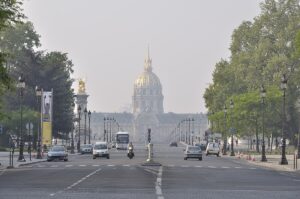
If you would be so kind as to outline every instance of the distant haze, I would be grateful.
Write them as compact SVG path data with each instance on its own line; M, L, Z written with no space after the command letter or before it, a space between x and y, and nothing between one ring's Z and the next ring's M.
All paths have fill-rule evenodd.
M42 50L67 52L74 65L74 78L85 78L87 82L88 107L91 111L110 112L116 112L130 110L133 92L133 84L138 75L143 72L143 65L148 43L150 47L150 55L152 59L154 72L159 77L163 87L164 102L165 112L189 113L206 112L203 95L208 84L212 82L212 73L215 65L221 58L228 59L232 32L244 21L251 20L260 13L259 0L153 0L149 1L143 0L47 0L25 0L23 8L28 20L32 21L37 31L41 36Z

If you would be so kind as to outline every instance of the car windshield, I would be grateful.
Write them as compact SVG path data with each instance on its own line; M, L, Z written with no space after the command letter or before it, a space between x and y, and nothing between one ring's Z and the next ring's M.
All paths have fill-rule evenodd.
M83 147L87 148L91 148L92 146L92 144L88 144L83 146Z
M188 150L191 151L199 151L201 149L197 146L192 146L194 147L188 147Z
M125 135L120 134L118 135L117 136L117 142L120 143L128 143L129 142L129 138L128 135L123 134Z
M103 144L98 144L94 146L94 149L107 149L107 145Z
M50 150L53 151L64 151L65 150L64 147L60 147L56 146L58 147L54 147Z

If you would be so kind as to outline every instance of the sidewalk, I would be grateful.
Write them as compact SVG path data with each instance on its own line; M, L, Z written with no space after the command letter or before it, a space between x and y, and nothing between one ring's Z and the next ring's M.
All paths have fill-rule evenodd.
M46 156L44 155L43 159L36 159L36 153L32 153L31 156L31 162L30 159L29 155L26 151L24 154L24 157L26 161L24 162L17 162L19 153L15 151L14 156L13 166L16 168L20 166L25 165L41 162L47 161L46 160ZM6 169L9 165L9 152L0 152L0 161L1 165L0 166L0 170Z
M288 161L288 165L280 165L279 163L281 159L281 155L266 155L267 161L268 162L261 162L261 155L249 155L241 153L241 154L236 153L236 156L231 156L227 155L227 157L228 157L236 159L241 159L245 160L250 164L251 164L268 168L280 171L300 172L300 159L296 159L298 165L298 169L294 169L294 164L296 163L294 160L294 155L286 155L287 161Z

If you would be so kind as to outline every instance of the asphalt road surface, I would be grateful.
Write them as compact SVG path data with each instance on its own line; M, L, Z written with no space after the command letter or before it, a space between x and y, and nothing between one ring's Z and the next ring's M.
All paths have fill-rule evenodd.
M170 147L166 144L154 144L154 160L161 163L163 166L142 166L141 163L145 162L147 154L144 145L139 145L135 146L135 157L130 161L126 156L126 151L117 151L113 148L110 152L110 159L102 158L93 160L91 154L79 155L81 154L69 155L69 162L44 162L20 167L15 169L7 170L0 170L0 199L44 199L48 198L53 199L94 199L102 198L109 199L120 198L125 199L130 198L145 199L210 198L237 198L241 199L276 198L300 198L300 173L280 172L250 165L246 161L232 159L227 157L204 156L203 161L195 160L183 160L183 147Z

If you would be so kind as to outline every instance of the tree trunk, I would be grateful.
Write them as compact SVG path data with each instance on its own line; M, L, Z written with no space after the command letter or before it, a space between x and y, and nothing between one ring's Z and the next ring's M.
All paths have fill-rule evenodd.
M261 152L259 150L259 146L258 133L258 122L256 117L256 152L260 153L258 152Z

